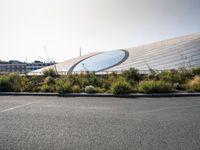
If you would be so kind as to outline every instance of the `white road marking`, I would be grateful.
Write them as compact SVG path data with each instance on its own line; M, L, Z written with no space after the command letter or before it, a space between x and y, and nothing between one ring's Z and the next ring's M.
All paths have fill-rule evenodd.
M171 110L176 109L174 110L179 109L185 109L183 108L188 109L186 108L200 107L200 105L192 105L190 106L175 106L167 107L156 109L144 111L140 111L131 113L127 112L128 113L123 113L116 111L109 112L110 113L112 114L116 114L129 115L141 115L150 114L155 112L159 112L167 110ZM105 113L108 113L108 112L106 112L105 110Z
M11 108L0 111L0 113L1 113L13 110L19 108L27 106L38 102L31 102L33 103L28 103L23 105L19 105Z
M140 113L150 113L162 111L174 109L180 109L189 108L196 107L200 107L200 105L193 105L189 106L178 106L166 107L158 109L151 110L147 111L137 112Z

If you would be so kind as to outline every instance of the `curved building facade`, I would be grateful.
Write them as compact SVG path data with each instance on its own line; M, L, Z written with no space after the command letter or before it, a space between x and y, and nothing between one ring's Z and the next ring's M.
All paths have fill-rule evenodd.
M52 68L56 69L58 73L62 74L73 73L78 73L82 71L88 71L100 73L103 72L115 72L126 70L132 67L145 71L151 69L157 70L176 69L183 67L187 68L200 67L200 33L193 34L184 36L162 41L131 48L102 52L92 53L63 62L55 65L31 72L31 74L40 73L45 69Z

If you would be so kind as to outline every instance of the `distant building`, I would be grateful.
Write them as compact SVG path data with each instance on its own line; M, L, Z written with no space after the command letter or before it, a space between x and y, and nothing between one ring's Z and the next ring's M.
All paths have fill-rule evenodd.
M17 60L9 60L11 61L6 62L8 61L0 61L0 73L4 73L17 72L23 74L45 67L52 65L56 64L55 63L55 62L46 63L39 61L35 61L32 63L21 62Z
M53 65L56 63L54 62L50 62L46 63L39 61L35 60L37 61L35 61L32 63L27 63L26 70L27 68L27 72L28 72L40 69L48 66Z
M13 72L26 73L26 63L21 62L16 60L11 60L7 62L3 61L0 61L0 72L2 73Z

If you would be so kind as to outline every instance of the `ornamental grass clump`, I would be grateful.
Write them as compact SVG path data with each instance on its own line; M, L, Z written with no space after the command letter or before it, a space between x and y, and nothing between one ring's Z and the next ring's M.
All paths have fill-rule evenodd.
M131 87L127 81L121 80L119 81L118 81L112 84L111 87L111 93L116 94L127 94L131 93Z
M193 78L195 79L190 80L187 85L188 85L188 91L193 92L200 92L200 76L196 76L196 77Z
M129 68L131 69L122 72L122 76L126 79L126 81L130 82L131 84L137 81L141 80L141 75L139 74L139 70L134 68Z
M183 84L186 80L186 73L185 75L182 71L172 70L165 70L167 71L162 71L159 75L159 80L171 83L172 84L176 83Z
M43 77L47 78L45 77L51 77L56 78L58 76L56 72L53 68L50 68L45 70L41 73L43 73Z
M61 94L64 93L71 93L72 91L72 87L71 89L72 86L69 82L66 77L62 78L61 78L56 81L56 92L61 93Z
M162 81L156 81L153 80L149 81L142 81L139 83L139 87L138 88L139 92L148 94L153 93L167 93L172 92L172 85L170 83Z

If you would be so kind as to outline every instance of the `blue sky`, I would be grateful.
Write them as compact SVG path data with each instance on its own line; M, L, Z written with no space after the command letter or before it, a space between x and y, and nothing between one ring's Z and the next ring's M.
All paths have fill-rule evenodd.
M143 44L197 32L200 32L200 0L0 0L0 44L1 60L17 59L23 61L27 60L32 61L40 58L39 57L47 58L42 46L46 45L46 48L50 57L53 57L55 61L61 61L76 57L79 55L79 47L82 47L82 53L84 54L95 51L105 51L136 46Z

